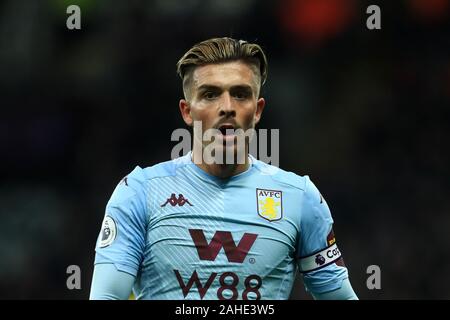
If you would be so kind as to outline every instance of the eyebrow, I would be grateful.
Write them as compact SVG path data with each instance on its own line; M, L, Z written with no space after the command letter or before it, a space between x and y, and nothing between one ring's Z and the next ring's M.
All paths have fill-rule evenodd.
M202 85L197 88L199 92L202 91L208 91L206 90L216 91L221 90L220 87L217 86L204 84L205 85Z
M204 91L210 90L213 91L220 91L222 90L221 87L213 85L204 84L204 85L199 86L197 89L199 92ZM239 90L249 91L253 92L253 88L249 85L243 84L239 85L235 85L230 87L230 91Z

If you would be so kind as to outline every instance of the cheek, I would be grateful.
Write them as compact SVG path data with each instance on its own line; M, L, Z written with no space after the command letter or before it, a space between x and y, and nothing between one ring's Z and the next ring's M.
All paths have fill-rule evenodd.
M250 124L254 122L254 114L252 113L250 114L248 114L245 120L246 122L246 123Z
M214 116L212 111L211 109L203 108L195 108L197 109L191 111L191 115L194 121L200 121L202 122L204 126L209 124L209 123L213 121Z
M256 110L256 107L253 107L253 106L249 108L242 114L242 121L246 123L244 124L250 125L254 122L254 118Z

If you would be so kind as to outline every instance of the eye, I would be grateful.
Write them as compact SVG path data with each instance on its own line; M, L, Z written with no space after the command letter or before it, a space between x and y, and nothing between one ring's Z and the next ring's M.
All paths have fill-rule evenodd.
M250 97L250 94L249 93L244 91L239 91L241 92L236 92L234 95L235 98L239 100L244 100Z
M217 93L216 93L212 91L206 91L203 95L204 98L208 100L211 100L217 97Z

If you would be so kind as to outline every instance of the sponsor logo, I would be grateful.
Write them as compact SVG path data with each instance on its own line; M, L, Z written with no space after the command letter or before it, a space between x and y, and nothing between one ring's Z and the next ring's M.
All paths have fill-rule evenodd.
M282 191L263 189L256 188L257 202L257 207L258 215L265 219L269 221L276 221L282 219Z
M184 206L186 203L190 205L190 206L194 206L189 202L190 201L181 194L178 195L178 197L174 194L176 193L172 193L170 198L168 198L162 205L161 203L161 207L165 207L168 203L169 204L172 206L176 206L176 205L180 206Z
M181 270L173 269L183 296L185 299L189 293L194 294L197 292L200 298L203 299L214 282L217 283L212 287L218 287L216 294L218 300L235 300L239 298L246 300L254 299L260 300L262 295L260 291L263 281L261 277L255 274L250 274L244 279L234 272L225 270L220 274L213 272L208 275L204 268L199 274L195 268L189 278L189 274ZM216 231L209 244L205 237L203 229L188 229L198 253L200 260L215 261L218 254L223 247L226 256L229 262L243 263L255 241L258 235L249 233L244 233L237 246L230 231ZM243 282L243 289L241 292L242 286Z
M223 248L229 262L242 263L246 257L257 237L257 234L245 233L237 245L236 244L230 231L217 231L208 245L203 230L199 229L189 229L190 234L194 242L200 259L214 261L223 246Z

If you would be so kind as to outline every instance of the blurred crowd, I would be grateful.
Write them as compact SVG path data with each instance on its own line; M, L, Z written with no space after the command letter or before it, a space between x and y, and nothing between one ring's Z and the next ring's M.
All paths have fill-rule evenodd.
M361 299L450 299L450 168L448 141L450 134L450 0L365 1L349 0L156 0L152 1L52 0L39 1L4 0L0 5L0 299L84 299L88 297L93 266L94 248L107 201L117 183L137 165L144 167L169 159L174 142L170 141L171 131L184 126L177 107L182 94L181 83L175 72L175 64L184 52L195 43L211 37L228 36L257 42L266 50L269 60L269 76L262 93L267 103L259 128L280 128L280 168L311 177L330 205L335 222L335 235L348 267L353 286ZM66 269L70 265L79 265L82 272L82 290L68 290ZM66 7L77 3L81 9L81 30L68 30ZM368 30L366 7L377 3L381 10L381 30ZM366 285L367 269L372 264L381 268L381 290L369 290ZM299 279L293 291L291 299L309 299Z

